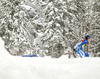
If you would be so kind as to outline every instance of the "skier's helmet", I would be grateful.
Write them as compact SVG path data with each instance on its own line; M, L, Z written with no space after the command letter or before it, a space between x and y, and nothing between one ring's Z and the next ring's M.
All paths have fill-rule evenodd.
M88 35L85 36L86 39L90 39L92 37Z

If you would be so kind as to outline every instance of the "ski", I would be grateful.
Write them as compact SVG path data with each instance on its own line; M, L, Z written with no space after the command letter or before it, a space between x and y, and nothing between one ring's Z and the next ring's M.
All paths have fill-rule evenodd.
M22 57L39 57L36 55L22 55Z

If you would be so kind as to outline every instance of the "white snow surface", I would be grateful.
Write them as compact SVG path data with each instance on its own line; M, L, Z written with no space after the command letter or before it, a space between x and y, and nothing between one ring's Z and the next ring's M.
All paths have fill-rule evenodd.
M67 56L62 56L61 58L55 59L48 57L40 58L42 57L32 58L26 58L14 56L12 56L5 50L4 46L4 42L0 39L0 79L100 79L100 58L80 58L72 59L68 59Z

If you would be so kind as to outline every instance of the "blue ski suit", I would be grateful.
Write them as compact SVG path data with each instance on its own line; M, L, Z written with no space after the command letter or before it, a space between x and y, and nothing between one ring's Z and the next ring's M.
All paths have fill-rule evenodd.
M75 49L77 54L79 54L82 58L85 57L89 57L89 54L85 52L82 50L82 49L84 45L85 47L88 42L88 40L83 40L79 42L79 44L78 42L74 48Z

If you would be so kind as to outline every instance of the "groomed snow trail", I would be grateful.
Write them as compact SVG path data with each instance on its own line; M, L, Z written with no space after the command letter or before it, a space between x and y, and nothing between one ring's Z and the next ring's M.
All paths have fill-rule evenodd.
M35 58L27 58L11 56L4 48L4 43L0 38L0 79L100 79L100 58L80 58L72 59L68 59L67 56L62 56L62 57L57 59L53 59L49 57L45 57L43 58L39 57Z

